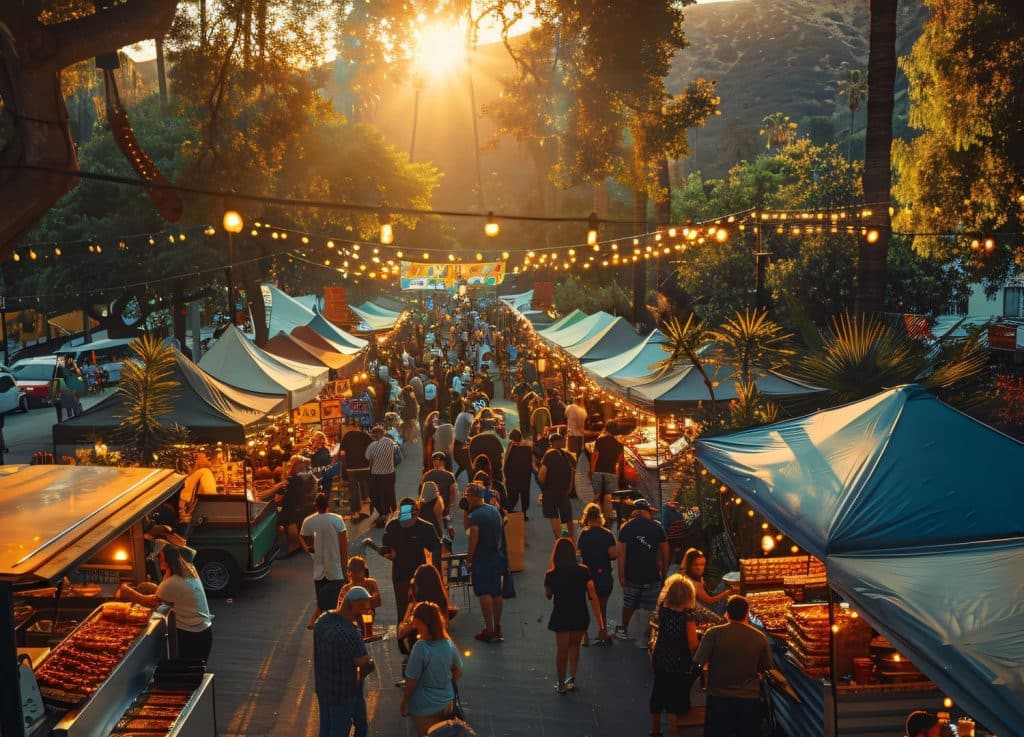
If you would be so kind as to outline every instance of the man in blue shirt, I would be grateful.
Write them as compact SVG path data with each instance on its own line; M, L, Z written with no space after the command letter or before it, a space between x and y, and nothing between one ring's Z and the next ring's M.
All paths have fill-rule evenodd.
M503 578L506 574L507 564L502 532L502 517L498 508L485 502L486 490L475 482L466 487L465 495L468 506L465 517L465 526L469 538L467 556L467 561L475 594L479 599L484 621L484 629L474 637L478 640L488 642L502 642L501 616L503 605Z
M373 670L373 662L367 654L361 631L352 622L361 620L362 614L370 611L371 596L365 588L356 586L350 589L339 609L326 612L319 617L313 631L315 689L320 710L319 737L348 737L353 726L355 737L366 737L368 733L367 711L361 680Z

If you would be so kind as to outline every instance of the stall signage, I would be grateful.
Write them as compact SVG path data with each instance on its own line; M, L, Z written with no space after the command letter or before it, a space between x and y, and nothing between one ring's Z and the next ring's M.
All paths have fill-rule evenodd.
M462 263L425 263L402 261L400 267L401 289L406 290L425 290L454 289L461 283L473 286L487 285L487 286L503 284L506 268L506 261Z
M321 422L321 406L319 401L313 401L302 405L293 411L293 422L300 424L316 424Z
M332 400L321 401L320 414L323 420L340 418L342 413L341 408L341 399L332 399Z
M994 349L1014 351L1017 346L1017 325L995 324L988 327L988 340L990 348Z

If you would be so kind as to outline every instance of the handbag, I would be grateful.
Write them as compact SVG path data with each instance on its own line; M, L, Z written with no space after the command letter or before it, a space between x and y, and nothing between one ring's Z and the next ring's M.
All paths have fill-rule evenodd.
M513 577L510 570L506 566L506 570L503 576L502 587L502 599L512 599L516 597L516 592Z

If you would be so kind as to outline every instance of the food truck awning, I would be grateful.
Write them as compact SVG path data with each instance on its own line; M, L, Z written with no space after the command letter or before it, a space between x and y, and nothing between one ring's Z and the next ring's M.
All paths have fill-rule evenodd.
M1013 469L1024 467L1024 445L940 402L917 385L893 389L864 400L804 417L695 443L698 457L707 469L806 550L825 561L831 586L933 681L990 730L1000 734L1024 734L1024 483Z
M3 521L5 533L0 543L0 581L21 588L54 582L75 566L89 558L105 544L115 538L173 494L180 485L183 477L168 470L160 469L60 465L0 465L0 517Z

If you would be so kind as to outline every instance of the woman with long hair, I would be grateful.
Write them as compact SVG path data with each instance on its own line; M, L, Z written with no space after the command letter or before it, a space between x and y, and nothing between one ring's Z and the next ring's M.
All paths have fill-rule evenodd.
M451 614L450 606L444 584L437 569L432 564L421 564L414 573L410 585L409 604L397 626L397 637L399 649L404 655L408 655L415 641L416 632L413 622L413 616L415 608L419 603L431 602L438 606L447 622Z
M658 630L651 658L654 674L654 680L650 699L651 735L661 735L661 714L666 711L670 735L674 737L678 734L678 718L691 710L690 691L693 681L693 657L698 645L696 622L693 610L696 601L694 585L681 574L673 574L666 581L659 596L658 611Z
M599 505L595 503L588 503L584 508L580 523L582 531L579 536L578 545L582 561L589 569L597 594L603 618L607 623L607 604L614 585L611 561L617 559L617 544L615 536L605 527L605 519ZM598 639L593 642L597 645L610 644L611 641ZM589 644L586 633L582 644Z
M187 548L181 549L166 543L158 553L159 565L163 578L152 593L144 593L126 583L121 585L117 593L116 599L138 603L152 608L168 603L174 611L177 634L178 657L182 660L207 662L212 645L212 618L202 583L192 561L193 551ZM151 583L142 586L153 587Z
M443 540L446 536L443 522L445 511L445 506L438 489L437 484L431 481L425 481L421 486L418 502L419 517L432 524L437 532L439 538Z
M284 488L278 491L275 497L278 507L278 522L285 534L287 542L287 554L291 555L302 548L299 532L299 527L304 519L315 511L315 500L317 492L317 480L310 472L311 468L310 459L306 456L297 454L292 456L289 462Z
M684 554L678 571L693 585L696 593L696 607L699 613L704 614L707 619L714 623L721 623L724 610L723 600L730 596L730 591L727 587L723 590L713 594L708 591L704 576L707 560L703 552L695 548L689 548Z
M446 617L434 602L425 601L416 605L413 611L413 624L418 638L410 653L405 669L404 693L401 703L401 714L410 718L419 736L424 737L432 726L450 717L453 711L454 683L461 677L463 664L461 657L446 628Z
M581 641L589 625L587 602L589 597L594 615L598 622L600 639L608 639L605 621L595 587L588 568L577 562L577 550L571 539L564 537L556 540L552 552L550 567L546 572L544 582L546 597L555 600L547 628L556 633L556 668L558 680L556 688L560 695L575 689L575 679L578 665Z
M402 436L404 441L408 442L414 439L416 433L419 414L419 404L414 390L412 386L407 384L403 387L399 396L400 410L400 416L402 420Z

